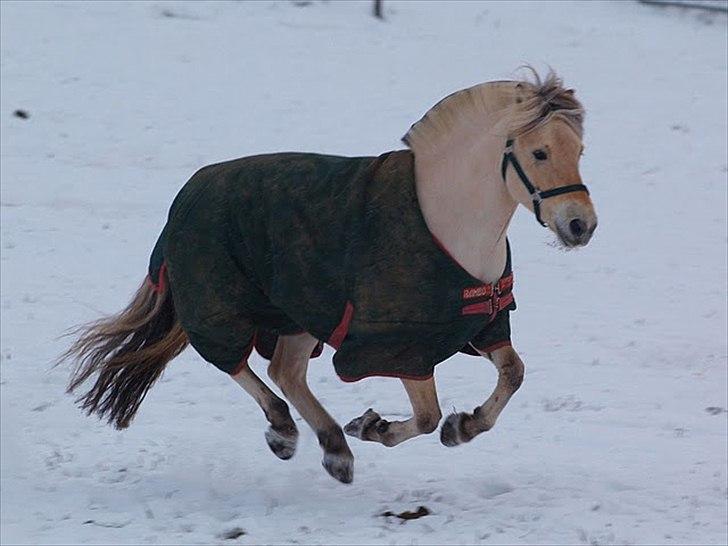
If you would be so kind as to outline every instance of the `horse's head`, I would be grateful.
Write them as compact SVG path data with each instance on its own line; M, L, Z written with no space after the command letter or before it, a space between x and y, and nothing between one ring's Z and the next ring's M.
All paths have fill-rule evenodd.
M512 197L532 211L540 223L550 228L566 247L584 246L588 243L597 225L597 217L587 189L583 184L579 171L579 162L583 149L581 136L583 116L581 105L574 96L573 91L563 89L560 82L553 74L543 83L537 80L537 84L518 84L516 100L519 105L523 104L518 129L507 143L501 166L501 173Z

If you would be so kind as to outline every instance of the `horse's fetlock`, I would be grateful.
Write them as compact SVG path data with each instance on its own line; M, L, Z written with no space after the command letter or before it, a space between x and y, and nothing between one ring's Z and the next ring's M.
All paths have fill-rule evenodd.
M298 432L295 426L292 422L290 427L279 428L272 426L265 432L265 439L272 452L278 457L283 460L289 460L295 453L298 436Z
M363 440L375 440L378 436L376 427L383 421L379 415L370 408L361 416L350 421L344 428L345 433Z
M268 408L265 413L271 422L276 421L278 422L283 421L290 421L291 419L289 408L287 403L279 398L275 398L270 403Z
M373 412L373 415L368 416L365 414L361 430L361 439L370 440L374 440L376 435L375 433L379 433L380 426L383 428L382 432L386 432L389 427L389 423L382 419L377 414Z
M420 432L424 434L428 434L434 432L437 428L441 418L441 414L426 414L421 416L417 416L416 421L417 427Z
M343 453L349 451L343 432L339 427L319 431L317 435L318 436L319 444L324 451L328 453Z
M384 419L380 419L376 424L376 430L379 434L383 434L387 432L389 428L390 423Z
M461 413L458 425L458 432L462 440L466 442L472 440L482 429L479 423L479 419L475 415L471 415L466 413Z

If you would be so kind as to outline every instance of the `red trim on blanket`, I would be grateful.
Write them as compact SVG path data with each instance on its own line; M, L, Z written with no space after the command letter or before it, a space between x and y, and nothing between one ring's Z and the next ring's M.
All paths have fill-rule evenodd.
M449 251L444 245L435 235L431 233L431 235L436 245L452 260L459 266L463 269L464 269L462 265L460 263Z
M505 340L492 344L485 348L481 349L474 346L476 350L486 353L490 353L494 351L504 347L508 347L512 346L511 340Z
M351 320L354 312L354 308L351 302L347 301L343 315L341 320L331 335L327 342L331 346L336 349L338 349L344 340L348 332Z
M413 380L428 380L432 378L433 374L426 376L419 376L404 374L400 374L392 372L372 372L356 377L347 376L343 376L339 374L339 378L344 382L350 383L358 381L365 378L374 377L383 377L404 379Z
M250 342L246 348L239 364L228 374L232 376L237 375L241 371L242 371L247 364L249 358L255 345L257 334L257 332L253 334Z
M161 264L158 276L158 282L159 283L155 284L152 279L150 275L146 276L148 280L154 293L164 293L166 290L166 276L167 266L166 261Z

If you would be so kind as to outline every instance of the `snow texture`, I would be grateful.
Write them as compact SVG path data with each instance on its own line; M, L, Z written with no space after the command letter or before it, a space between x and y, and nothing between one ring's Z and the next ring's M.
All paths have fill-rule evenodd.
M727 145L726 16L693 10L662 8L631 2L386 2L384 22L371 17L371 2L2 2L1 333L1 491L3 544L77 543L596 544L727 544L726 213ZM354 484L343 486L322 471L316 438L295 414L302 435L296 457L287 463L274 458L265 443L263 413L239 387L189 350L175 361L147 397L133 426L121 433L81 414L64 391L68 369L50 366L68 342L58 337L68 327L120 309L143 279L148 256L175 193L196 169L211 162L263 152L297 150L349 155L374 154L400 147L399 139L427 108L452 91L483 81L512 78L522 63L556 67L588 108L583 174L596 204L600 226L588 248L566 253L552 246L553 237L521 209L510 229L519 309L512 316L515 344L526 364L526 380L492 431L459 448L444 448L433 433L392 449L350 440L356 459ZM310 382L322 402L342 424L371 406L386 416L408 415L408 403L398 380L373 378L349 386L335 378L328 351L311 365ZM495 369L484 360L460 355L439 366L436 375L443 410L470 410L485 399L496 382ZM416 511L421 504L432 514L406 522L380 513ZM264 362L255 357L252 366L265 378Z

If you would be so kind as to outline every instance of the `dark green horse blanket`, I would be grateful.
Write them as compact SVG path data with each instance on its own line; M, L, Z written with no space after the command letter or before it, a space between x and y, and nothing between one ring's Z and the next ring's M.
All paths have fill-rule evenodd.
M350 158L300 153L282 153L249 157L209 166L198 171L177 195L150 261L150 281L156 286L166 278L159 273L166 268L176 311L192 345L207 360L226 373L235 373L254 347L269 360L278 335L307 332L337 349L333 361L338 375L346 382L373 375L423 379L432 376L434 366L459 351L475 354L473 347L486 351L510 344L509 311L514 309L510 255L502 279L494 286L483 283L466 272L435 239L427 227L418 204L414 178L414 157L411 151L395 151L376 157Z

